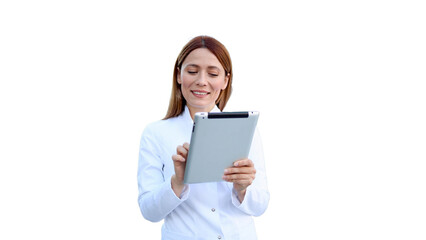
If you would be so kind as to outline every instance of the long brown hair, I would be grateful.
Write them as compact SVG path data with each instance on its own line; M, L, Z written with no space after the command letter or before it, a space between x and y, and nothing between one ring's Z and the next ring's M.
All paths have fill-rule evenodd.
M224 45L215 39L211 37L207 36L198 36L189 41L183 48L178 56L174 67L172 91L168 109L167 113L164 119L167 119L178 116L183 112L186 104L186 101L183 96L181 90L181 85L177 81L177 77L181 68L182 64L188 55L194 50L200 48L206 48L214 54L223 67L225 71L225 76L228 76L228 80L227 87L221 91L219 96L217 100L216 99L216 104L222 112L224 108L231 95L232 89L232 78L233 74L232 69L232 64L230 56L227 50Z

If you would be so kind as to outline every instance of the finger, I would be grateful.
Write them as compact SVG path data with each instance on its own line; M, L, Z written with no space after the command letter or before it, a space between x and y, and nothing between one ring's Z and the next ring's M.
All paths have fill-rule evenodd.
M230 176L224 176L223 179L224 180L228 182L232 182L241 185L251 185L254 180L254 178L252 177L248 177L232 175Z
M177 148L177 154L178 154L185 158L187 157L188 150L183 147L184 146L179 145Z
M254 166L254 163L249 159L243 159L239 160L235 162L234 161L234 166L237 167L243 166L247 166L249 167Z
M189 151L190 144L186 142L183 144L183 146L187 151Z
M224 174L228 175L229 174L256 174L256 169L253 167L232 167L224 170Z
M187 160L185 158L180 155L175 154L177 155L172 155L172 160L176 162L184 162Z
M233 174L231 175L223 175L223 179L228 181L243 180L253 180L255 179L255 175L253 174Z

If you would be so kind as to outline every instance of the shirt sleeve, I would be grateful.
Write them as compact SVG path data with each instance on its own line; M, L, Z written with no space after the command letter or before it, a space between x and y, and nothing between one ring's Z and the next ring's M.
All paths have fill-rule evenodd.
M263 214L266 210L268 206L270 197L269 191L267 186L267 182L263 150L261 139L258 130L256 129L251 148L249 155L249 159L253 161L256 171L256 175L255 179L252 184L247 188L245 196L243 202L239 201L236 193L232 191L231 196L233 205L245 213L249 215L255 216L259 216Z
M178 206L188 198L189 192L189 187L186 185L179 199L171 188L171 178L164 179L163 168L163 162L161 159L159 154L161 150L157 141L151 129L148 126L142 134L140 145L138 167L138 172L137 176L138 180L138 186L139 194L138 201L141 212L144 218L155 223L163 219Z

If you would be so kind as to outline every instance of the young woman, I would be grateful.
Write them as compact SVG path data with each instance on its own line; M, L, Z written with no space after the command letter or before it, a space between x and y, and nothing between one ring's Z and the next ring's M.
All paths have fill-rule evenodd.
M225 169L222 182L217 182L194 184L183 184L186 161L192 129L194 113L199 112L222 111L230 97L232 89L232 63L228 52L224 46L214 38L203 36L197 36L184 46L176 61L173 78L173 88L168 111L164 119L148 125L145 129L141 138L138 170L139 204L143 217L150 221L155 222L165 219L162 229L162 239L166 240L221 239L242 239L246 240L257 239L252 216L258 216L264 213L268 205L269 199L261 141L258 132L255 133L248 159L236 159L233 167Z

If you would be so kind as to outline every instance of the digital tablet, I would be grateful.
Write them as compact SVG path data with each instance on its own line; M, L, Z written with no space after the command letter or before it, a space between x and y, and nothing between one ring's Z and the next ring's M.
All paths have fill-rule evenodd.
M223 181L222 177L225 169L232 166L235 161L242 159L247 158L249 153L253 137L258 120L259 112L253 111L247 112L200 112L195 114L194 118L194 122L186 166L184 179L184 183L193 183L212 182Z

